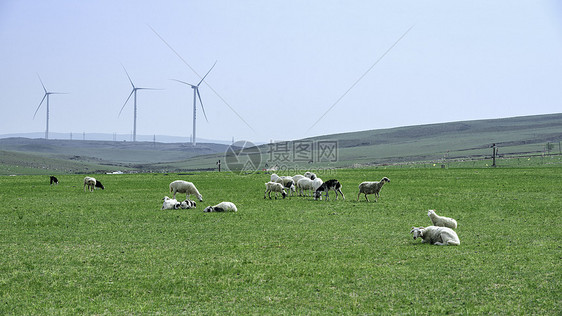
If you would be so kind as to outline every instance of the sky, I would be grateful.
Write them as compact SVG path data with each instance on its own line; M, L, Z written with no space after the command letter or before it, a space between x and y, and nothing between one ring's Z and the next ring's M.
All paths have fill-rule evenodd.
M230 1L226 0L206 1L60 1L0 0L0 134L45 132L46 108L45 102L33 117L44 94L39 75L48 91L69 93L50 96L50 132L83 134L88 133L131 134L133 130L133 98L119 113L132 89L124 67L136 86L163 90L138 90L137 135L170 135L191 138L193 124L193 89L170 79L197 83L216 61L216 65L199 88L208 122L197 103L197 137L205 139L254 141L289 140L328 134L434 123L556 113L562 112L562 5L557 0L485 1L412 0L394 1L295 1Z

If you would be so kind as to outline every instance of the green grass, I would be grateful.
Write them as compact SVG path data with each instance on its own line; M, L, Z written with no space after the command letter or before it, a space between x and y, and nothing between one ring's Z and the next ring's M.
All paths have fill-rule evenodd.
M60 185L50 187L46 176L0 177L0 314L378 314L530 314L553 315L561 311L561 241L562 167L547 168L445 169L371 169L337 170L320 177L340 179L347 200L325 202L298 197L276 200L262 199L268 174L198 173L183 175L142 174L136 175L95 175L107 188L90 193L82 191L82 175L59 176ZM459 247L438 247L414 241L409 233L410 227L430 224L426 214L429 208L458 220ZM176 178L195 182L205 199L195 210L160 210L162 196L168 195L167 185ZM384 176L392 180L384 186L378 203L356 202L357 186L363 180L377 180ZM240 210L236 213L202 213L203 207L223 201L234 201Z

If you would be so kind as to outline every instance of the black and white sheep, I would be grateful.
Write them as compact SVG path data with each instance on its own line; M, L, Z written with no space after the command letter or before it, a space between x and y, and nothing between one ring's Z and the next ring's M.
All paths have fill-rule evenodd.
M283 200L286 196L287 195L284 189L282 184L275 182L270 182L272 181L265 183L266 189L265 193L264 194L264 200L269 192L269 197L271 200L271 192L274 192L275 199L277 199L277 193L281 193Z
M170 198L167 196L166 195L163 199L164 202L163 203L161 210L175 209L179 209L181 205L182 204L175 199Z
M455 231L447 227L430 226L428 227L412 227L411 234L412 232L414 240L419 237L423 238L422 243L428 243L440 246L445 246L449 245L454 246L460 245L460 241L458 236Z
M297 194L300 195L304 196L308 196L308 193L313 191L314 189L314 185L313 180L310 179L306 177L304 177L297 181Z
M380 192L383 186L386 182L390 182L390 178L384 177L379 181L370 181L362 182L359 186L359 191L358 195L357 200L358 201L361 194L364 194L367 201L368 203L369 201L367 195L370 194L374 194L375 196L375 202L378 200Z
M104 187L103 184L98 180L92 177L88 177L88 176L84 178L84 191L86 191L86 186L90 192L93 192L95 188L101 188L103 191Z
M454 229L458 228L457 227L457 222L455 219L448 217L440 216L436 214L434 210L429 210L427 214L434 226L448 227Z
M338 191L342 196L345 201L345 197L341 189L342 186L339 181L335 179L332 179L325 182L319 187L316 190L314 194L314 199L317 200L321 200L322 198L322 192L326 192L326 201L330 199L328 194L329 190L333 190L335 192L336 196L336 201L338 198Z
M233 212L237 212L237 208L235 204L231 202L222 202L214 206L209 206L204 209L204 212L225 212L229 211Z
M188 200L190 195L195 195L199 200L201 203L203 200L203 198L193 183L182 180L177 180L172 182L171 182L169 186L170 192L173 193L173 197L175 200L176 194L177 193L185 193L186 195L186 200Z
M54 176L50 176L50 185L56 184L57 186L59 183L58 179Z

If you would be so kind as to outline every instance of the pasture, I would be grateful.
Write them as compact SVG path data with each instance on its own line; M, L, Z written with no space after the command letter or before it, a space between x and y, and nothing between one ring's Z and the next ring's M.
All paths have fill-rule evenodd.
M346 201L314 201L309 196L265 201L263 195L269 175L207 172L188 174L93 175L105 184L105 191L83 192L81 175L59 175L59 186L49 186L48 176L0 177L0 314L366 314L558 314L561 309L561 249L562 167L545 168L387 169L346 169L317 174L324 180L336 178L342 183ZM460 247L438 247L414 241L409 233L411 226L430 226L427 209L457 219ZM168 184L176 178L194 182L204 198L195 209L161 211L162 199L168 193ZM369 180L377 181L384 176L392 180L383 187L378 203L356 202L359 182ZM204 206L232 200L238 207L238 213L203 213Z

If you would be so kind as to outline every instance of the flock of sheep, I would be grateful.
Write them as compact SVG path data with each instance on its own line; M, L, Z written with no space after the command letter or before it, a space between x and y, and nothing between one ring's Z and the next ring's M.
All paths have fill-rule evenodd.
M270 175L270 181L265 184L266 190L264 194L264 199L273 192L276 200L279 193L285 199L288 190L290 195L307 196L313 196L315 200L322 200L322 193L326 195L326 201L329 200L328 192L333 190L338 200L338 192L345 201L340 182L334 178L324 182L312 172L307 172L303 175L287 176L279 176L275 173ZM437 215L434 210L429 210L428 215L433 225L426 227L412 227L411 232L414 239L422 238L422 243L428 243L436 245L459 245L460 241L455 231L457 224L456 220L451 218ZM169 183L169 190L173 197L164 196L161 210L174 209L187 209L196 208L196 202L190 199L191 195L195 196L199 201L203 202L203 197L193 183L182 180L177 180ZM367 195L375 195L375 203L380 196L380 192L384 184L390 182L390 178L384 177L379 181L372 181L362 182L359 186L358 201L362 193L369 202ZM216 205L206 207L203 212L238 212L235 203L225 201ZM103 185L93 177L84 177L84 192L86 188L91 192L96 188L104 189ZM180 203L176 198L177 193L186 194L186 199ZM58 180L51 175L50 183L58 184Z

